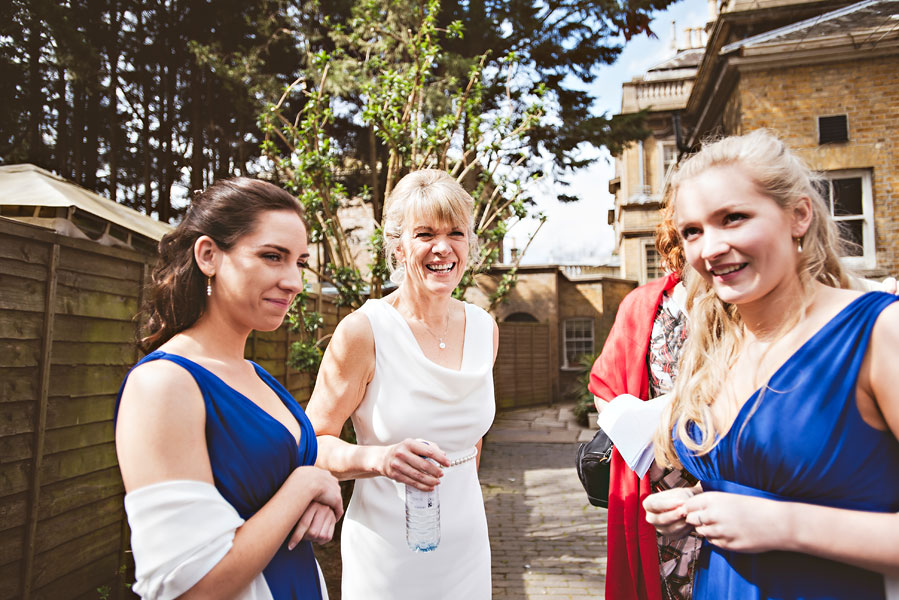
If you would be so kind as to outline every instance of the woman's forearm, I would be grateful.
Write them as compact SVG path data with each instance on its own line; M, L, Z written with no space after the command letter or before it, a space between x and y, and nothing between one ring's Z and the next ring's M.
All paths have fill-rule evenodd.
M232 546L224 557L196 584L181 597L187 599L224 598L234 597L247 587L253 579L261 573L290 534L305 510L323 491L318 478L309 476L308 466L294 471L274 496L260 510L236 530Z
M787 517L784 524L787 533L785 545L786 550L796 551L850 564L867 569L894 576L899 576L899 514L865 512L798 503L783 503Z
M386 447L351 444L331 435L318 435L319 449L316 462L316 466L330 471L339 481L371 477L385 474L382 467Z

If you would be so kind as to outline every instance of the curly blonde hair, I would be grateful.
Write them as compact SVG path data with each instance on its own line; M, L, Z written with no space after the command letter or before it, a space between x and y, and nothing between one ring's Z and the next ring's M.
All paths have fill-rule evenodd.
M800 198L809 198L813 217L802 240L797 272L802 291L801 303L782 326L784 331L798 322L811 300L815 281L833 287L850 287L850 280L839 259L843 246L835 224L817 186L818 179L800 159L788 149L782 141L767 131L760 130L741 136L734 136L704 143L700 151L682 163L672 176L665 194L669 227L673 229L673 218L678 191L681 185L712 168L731 165L738 166L751 177L760 192L772 199L785 211L794 207ZM712 403L721 395L723 383L741 351L743 325L736 307L719 299L709 284L690 267L684 269L690 332L683 351L672 402L664 415L655 439L656 459L662 465L679 465L672 434L697 455L707 454L725 432L717 429L711 413ZM690 422L695 428L700 440L694 440L688 432Z

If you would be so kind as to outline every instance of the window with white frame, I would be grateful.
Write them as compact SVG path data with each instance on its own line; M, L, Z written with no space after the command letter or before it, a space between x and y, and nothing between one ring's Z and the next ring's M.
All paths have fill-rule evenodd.
M653 241L643 242L644 282L661 277L666 274L662 266L661 257Z
M664 183L670 171L677 162L678 157L678 153L676 145L674 142L660 142L661 150L660 154L662 162L661 169L661 187L664 187Z
M875 243L873 221L873 204L871 180L871 172L867 170L848 170L821 173L824 179L821 191L834 219L837 223L842 237L849 242L846 261L850 265L856 267L871 268L875 267Z
M569 318L564 321L563 337L564 351L563 368L578 368L580 358L584 356L592 356L594 352L594 320L590 318Z

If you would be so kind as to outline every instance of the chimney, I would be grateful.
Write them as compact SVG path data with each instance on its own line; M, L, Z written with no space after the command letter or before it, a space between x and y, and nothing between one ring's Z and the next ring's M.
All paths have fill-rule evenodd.
M676 21L672 20L671 25L671 39L670 48L672 55L677 54L678 50L677 33L676 25Z

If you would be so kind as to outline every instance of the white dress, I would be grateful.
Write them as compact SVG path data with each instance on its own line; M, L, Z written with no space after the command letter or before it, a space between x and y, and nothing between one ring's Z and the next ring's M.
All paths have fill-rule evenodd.
M408 548L405 537L405 486L385 477L357 479L345 517L341 536L343 600L459 600L491 599L491 574L490 551L484 505L474 459L445 469L439 489L441 536L437 550L417 554ZM391 445L410 437L436 442L451 460L470 455L476 443L485 435L495 416L492 370L493 352L493 318L479 307L465 303L466 322L461 370L447 369L426 358L405 319L385 300L368 300L360 310L370 321L375 343L376 367L362 402L351 417L359 445Z

